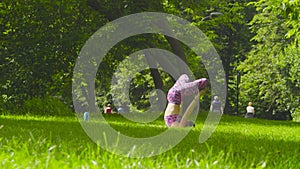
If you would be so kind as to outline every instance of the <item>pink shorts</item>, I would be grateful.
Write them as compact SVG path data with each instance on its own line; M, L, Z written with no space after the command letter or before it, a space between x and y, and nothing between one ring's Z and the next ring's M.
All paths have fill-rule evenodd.
M173 123L177 121L178 122L180 122L182 117L178 114L172 114L174 115L164 116L164 118L165 124L169 127L171 127Z
M182 116L177 114L173 114L173 115L166 116L164 117L165 123L168 127L171 127L173 123L177 122L181 122ZM195 123L192 121L188 120L185 125L185 127L189 127L191 126L195 127Z

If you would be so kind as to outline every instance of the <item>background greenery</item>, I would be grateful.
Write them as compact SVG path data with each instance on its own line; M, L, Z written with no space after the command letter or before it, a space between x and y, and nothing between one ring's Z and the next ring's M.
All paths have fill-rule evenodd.
M259 117L271 119L285 119L291 115L295 120L299 120L300 109L299 105L300 95L299 50L300 9L299 0L260 0L256 1L248 0L223 0L219 1L205 0L157 0L153 1L143 0L136 1L130 0L117 1L97 0L43 1L45 0L18 1L2 0L0 4L0 29L1 33L0 46L0 109L2 113L21 114L39 112L43 114L65 114L55 111L33 110L33 104L41 102L57 105L52 98L62 102L69 109L73 110L71 96L72 71L79 53L86 40L100 27L113 20L129 14L148 11L169 13L184 18L201 29L213 43L222 60L226 75L228 94L226 101L225 113L235 115L243 114L248 101L253 101ZM96 81L96 88L97 104L102 108L105 103L112 102L110 95L110 79L114 71L121 61L133 52L150 47L157 47L168 50L182 58L190 67L196 77L207 77L204 66L198 67L202 60L197 60L197 56L192 55L190 50L174 39L165 36L151 35L141 35L126 39L115 46L104 59L99 68ZM174 80L164 73L157 70L147 70L136 75L131 87L131 98L136 108L143 110L149 106L148 99L150 95L149 91L156 88L166 92ZM204 109L209 107L211 97L209 93L203 101ZM238 85L238 71L242 79ZM144 95L137 95L138 91L143 91ZM213 15L220 11L223 15ZM46 106L41 109L50 109Z

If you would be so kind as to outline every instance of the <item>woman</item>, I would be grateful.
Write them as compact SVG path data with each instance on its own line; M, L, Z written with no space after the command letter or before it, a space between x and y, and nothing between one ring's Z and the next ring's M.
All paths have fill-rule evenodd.
M189 78L186 74L182 74L178 79L174 85L169 91L167 96L168 104L166 108L164 116L165 124L169 127L179 127L194 126L194 124L192 121L188 121L188 119L190 115L198 101L198 97L203 94L205 93L205 88L207 84L207 79L205 78L198 79L192 82L189 82ZM196 94L195 98L193 100L188 107L183 116L180 115L181 113L182 98L193 95Z
M107 107L105 107L104 113L107 114L112 114L112 109L111 104L108 104Z
M252 102L249 102L247 107L246 108L247 114L246 112L245 118L253 118L255 113L255 110L253 106L252 107Z
M219 114L223 114L223 110L222 103L219 99L218 96L214 96L214 99L212 103L211 104L210 108L210 112L219 113Z

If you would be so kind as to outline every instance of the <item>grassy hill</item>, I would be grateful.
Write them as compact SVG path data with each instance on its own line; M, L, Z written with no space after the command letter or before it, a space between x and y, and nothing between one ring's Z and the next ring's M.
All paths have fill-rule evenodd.
M123 156L119 156L105 150L95 144L85 133L76 117L50 117L18 116L0 115L0 162L0 168L78 168L190 168L279 168L300 168L300 123L285 121L270 121L258 119L246 119L238 117L223 116L216 130L206 142L201 144L199 142L199 135L205 119L205 115L200 115L196 121L196 125L182 141L169 151L152 157L142 158L130 158ZM129 121L118 115L112 115L105 118L111 125L115 129L132 137L146 137L153 136L168 129L163 124L162 117L155 121L148 124L138 124ZM103 124L104 119L94 122L95 123Z

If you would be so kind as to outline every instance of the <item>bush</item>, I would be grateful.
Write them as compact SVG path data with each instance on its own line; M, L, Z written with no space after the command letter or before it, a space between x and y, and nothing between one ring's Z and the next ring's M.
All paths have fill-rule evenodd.
M3 113L4 113L5 110L6 112L4 105L5 105L2 97L0 97L0 112Z
M294 110L296 111L292 113L293 121L300 122L300 107L299 107Z
M12 102L8 99L7 95L3 95L1 96L0 94L0 114L8 114L18 108L17 107L13 102Z
M42 99L40 98L33 98L29 100L25 101L24 105L24 109L23 109L25 112L26 113L34 115L59 116L69 116L74 115L74 114L68 106L62 102L57 98L50 96L48 96Z

